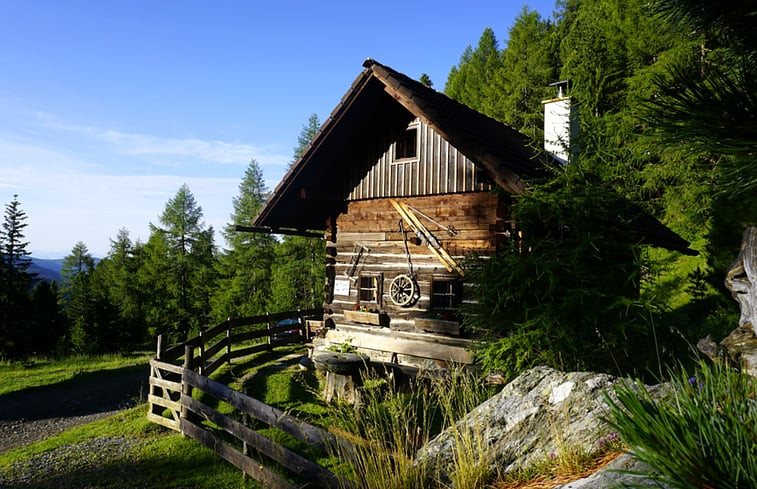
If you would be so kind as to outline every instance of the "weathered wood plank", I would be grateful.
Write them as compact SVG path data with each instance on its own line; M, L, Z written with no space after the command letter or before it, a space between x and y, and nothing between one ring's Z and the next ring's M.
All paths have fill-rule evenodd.
M177 401L173 401L168 399L150 394L148 397L148 403L160 406L169 409L173 411L179 411L181 408L181 403Z
M180 432L180 424L178 420L168 418L148 412L147 419L152 422L173 430Z
M203 331L203 339L205 340L206 344L219 335L225 332L229 327L229 320L223 322L218 325L207 330Z
M457 338L448 338L434 335L430 333L426 334L416 333L416 337L400 336L400 334L409 335L415 334L407 332L389 331L379 328L367 328L352 327L337 323L337 327L344 330L329 330L326 337L330 342L343 343L349 338L352 345L360 349L385 351L461 364L473 364L473 355L464 347L465 340ZM441 342L441 338L452 339L462 342L455 345L447 341Z
M279 429L312 446L322 450L333 443L333 436L321 429L301 421L276 408L265 404L260 401L233 390L220 383L201 376L189 370L184 370L183 381L213 397L226 403L248 414L261 421Z
M275 489L297 489L297 486L270 470L264 467L260 462L249 456L244 455L230 445L216 437L211 433L199 426L186 419L182 419L181 424L181 432L198 441L232 464L262 483L268 488Z
M228 361L228 355L224 354L205 366L203 371L203 375L209 376Z
M232 350L230 358L233 359L245 356L264 351L269 350L269 346L266 342L262 344L236 350Z
M183 367L157 360L153 359L148 363L154 368L158 368L158 369L174 373L181 374Z
M226 416L197 400L190 397L182 397L182 405L186 408L212 422L240 440L245 442L267 457L279 463L308 481L314 482L320 487L331 489L336 489L340 487L339 482L335 475L326 469L264 436L241 423Z
M149 386L155 386L171 391L176 392L180 392L181 388L180 382L176 382L163 379L151 376L149 379Z
M224 335L218 342L213 345L208 347L206 346L205 350L204 355L206 359L211 359L217 353L223 349L225 349L227 344L227 340Z
M255 339L262 338L268 336L268 331L265 329L259 329L242 333L238 333L230 335L229 339L233 345L234 344Z

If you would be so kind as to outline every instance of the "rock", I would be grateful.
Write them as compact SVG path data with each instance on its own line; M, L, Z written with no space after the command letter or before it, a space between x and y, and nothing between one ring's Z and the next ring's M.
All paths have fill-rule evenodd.
M502 391L479 406L459 421L454 429L448 429L432 440L418 452L416 463L428 463L431 469L439 474L442 482L447 483L453 468L456 440L461 439L459 433L471 432L480 437L477 453L493 471L506 472L514 469L528 467L569 450L592 452L598 449L598 441L611 432L601 418L609 412L603 396L604 391L614 396L613 386L622 381L606 374L583 372L562 372L546 367L538 367L527 371L505 386ZM648 387L654 397L660 397L665 390L660 386Z
M661 489L669 487L658 482L652 480L640 474L648 473L649 469L647 465L628 454L623 454L615 460L590 476L564 484L556 485L551 489L613 489L627 487L631 487L642 488L647 487Z

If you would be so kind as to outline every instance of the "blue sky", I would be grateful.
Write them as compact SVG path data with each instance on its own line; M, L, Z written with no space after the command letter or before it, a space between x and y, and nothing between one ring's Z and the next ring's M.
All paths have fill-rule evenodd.
M491 27L504 47L508 30L524 5L550 18L555 0L326 2L248 1L92 1L2 0L0 14L0 204L6 205L16 193L28 218L25 233L34 257L63 257L80 240L98 257L107 254L110 239L124 226L134 239L147 240L150 222L157 224L167 201L186 182L204 211L205 222L219 231L230 219L233 198L250 159L256 158L271 189L278 183L292 157L298 134L312 113L325 120L362 69L362 60L370 57L412 77L428 73L438 90L443 90L446 78L467 45L475 45L485 27ZM226 245L217 234L217 245Z

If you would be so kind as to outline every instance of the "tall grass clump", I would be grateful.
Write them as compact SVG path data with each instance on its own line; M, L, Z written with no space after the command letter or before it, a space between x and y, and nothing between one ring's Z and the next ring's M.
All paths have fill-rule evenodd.
M678 489L727 488L744 489L757 487L757 379L748 375L736 372L719 363L713 364L702 361L693 376L682 371L671 372L671 395L663 400L653 400L641 384L624 384L615 389L617 401L606 398L611 410L607 422L616 429L634 456L653 468L651 478Z
M429 464L419 463L416 459L417 451L443 429L451 428L455 443L452 481L457 489L471 489L480 487L489 472L487 463L485 471L480 469L480 454L484 453L481 439L476 436L481 430L477 428L456 426L456 421L485 399L488 391L475 381L472 375L453 370L447 375L440 377L418 376L411 380L410 386L399 386L390 379L374 374L364 382L360 405L356 407L341 405L338 409L336 434L346 441L337 450L337 456L348 463L353 488L368 489L418 489L439 487L442 483Z
M487 448L486 426L482 421L470 417L466 422L458 422L466 415L493 394L491 387L469 371L461 368L453 368L444 376L434 377L431 386L442 423L442 427L448 431L454 443L450 470L448 475L450 484L457 489L476 489L484 486L492 478L493 456ZM438 474L431 474L437 482L447 482L439 480Z

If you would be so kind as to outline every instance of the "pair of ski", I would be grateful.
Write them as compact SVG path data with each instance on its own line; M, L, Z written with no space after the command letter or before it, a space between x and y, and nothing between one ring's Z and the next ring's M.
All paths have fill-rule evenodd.
M433 235L419 219L406 203L397 201L393 199L389 200L405 222L409 225L420 239L426 244L428 248L446 268L449 272L456 271L461 276L465 276L462 269L441 245L437 238Z

